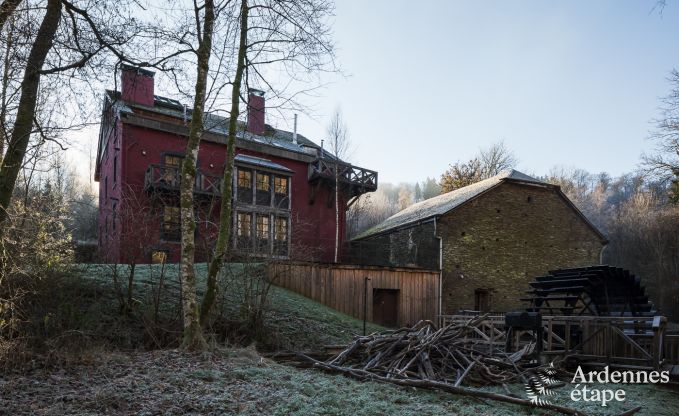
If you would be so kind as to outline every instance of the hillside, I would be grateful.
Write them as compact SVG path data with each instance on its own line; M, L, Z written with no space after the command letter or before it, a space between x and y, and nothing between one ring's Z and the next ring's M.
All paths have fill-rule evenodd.
M255 341L249 347L227 346L215 342L213 352L202 354L186 354L174 348L132 351L86 344L78 356L48 367L37 366L32 370L0 375L0 414L77 415L109 414L170 415L192 414L351 415L395 414L402 415L490 415L505 416L523 414L543 415L544 411L442 393L355 380L310 369L300 369L279 364L263 356L255 348L263 347ZM317 350L323 345L344 343L362 331L362 322L283 289L272 287L267 304L265 350L277 345L283 348L297 350ZM651 386L624 385L628 399L622 403L611 403L607 408L572 402L569 398L570 386L559 389L551 401L568 406L575 406L593 415L614 414L642 405L645 409L639 414L671 416L675 412L664 404L679 399L678 392ZM168 294L160 309L170 310L172 288L176 288L176 268L168 267L163 289L158 291L158 266L139 266L133 297L139 311L154 305L145 303L155 292ZM94 266L79 270L86 282L97 282L99 296L96 304L85 305L92 320L115 314L116 296L111 296L110 268L103 266ZM524 397L524 386L517 384L508 386L514 394ZM236 313L233 306L224 301L220 309ZM243 265L231 265L231 273L243 272ZM230 286L232 296L239 295L233 282ZM490 391L503 392L502 387L485 387ZM203 277L205 269L202 265L198 271ZM369 325L369 330L380 330L377 326Z

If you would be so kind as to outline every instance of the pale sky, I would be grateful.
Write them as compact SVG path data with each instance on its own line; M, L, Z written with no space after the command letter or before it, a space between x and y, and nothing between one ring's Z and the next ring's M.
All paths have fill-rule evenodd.
M592 172L606 171L615 176L637 168L640 154L653 148L647 139L653 118L658 117L659 98L669 93L668 75L674 67L679 68L679 2L669 1L662 15L653 8L657 0L593 1L454 1L338 0L334 25L334 38L338 46L338 60L348 77L328 76L332 84L317 93L319 97L308 103L320 117L300 116L299 132L317 142L325 136L325 126L336 106L341 106L355 148L350 162L379 172L381 182L417 182L429 176L438 178L450 163L472 157L480 148L502 139L520 160L518 168L528 173L545 174L555 165L582 168ZM96 152L96 129L80 138L92 140Z

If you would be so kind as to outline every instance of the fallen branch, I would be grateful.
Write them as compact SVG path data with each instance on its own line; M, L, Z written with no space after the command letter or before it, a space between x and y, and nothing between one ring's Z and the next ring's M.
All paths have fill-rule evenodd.
M635 414L641 410L642 408L643 407L639 406L635 408L634 408L619 414L619 415L616 416L631 416Z
M574 416L583 416L586 414L576 409L563 406L550 404L545 404L538 406L528 400L495 393L455 386L448 383L429 380L412 379L408 378L383 377L362 369L346 368L318 361L312 358L300 353L299 357L310 362L316 367L331 372L341 373L360 380L367 380L393 384L403 386L444 391L453 394L478 398L486 399L529 407L538 407L558 412L562 414Z

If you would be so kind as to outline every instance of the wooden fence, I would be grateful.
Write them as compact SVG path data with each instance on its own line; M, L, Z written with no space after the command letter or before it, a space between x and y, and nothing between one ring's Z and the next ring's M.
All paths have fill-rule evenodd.
M365 314L368 321L384 324L390 326L400 326L411 325L423 319L435 321L439 312L439 272L431 270L368 266L287 262L268 264L268 276L274 284L286 288L358 319L363 319ZM391 305L392 299L396 304ZM393 312L388 310L393 307Z
M662 316L648 318L581 316L542 316L544 354L548 356L570 355L576 357L581 361L593 365L612 365L630 368L658 368L664 364L679 364L679 334L666 331L667 319ZM487 344L489 348L503 348L506 338L504 315L488 315L476 336L475 343ZM442 315L439 320L442 325L467 321L473 317L469 315Z

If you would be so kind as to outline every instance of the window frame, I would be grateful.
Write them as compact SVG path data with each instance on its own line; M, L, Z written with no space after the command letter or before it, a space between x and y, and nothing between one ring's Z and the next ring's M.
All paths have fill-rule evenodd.
M171 205L163 205L163 210L161 220L161 240L168 242L181 242L181 211L180 207ZM176 210L178 217L178 221L166 221L168 209ZM172 230L165 226L167 224L175 226L176 237Z
M233 206L232 222L235 230L231 240L232 247L243 254L268 257L287 258L291 250L291 230L292 226L291 215L292 172L288 172L240 162L236 162L235 167L236 171L232 179L232 185L236 191L232 202ZM249 244L244 244L244 239L239 236L243 214L249 215L250 221L250 235ZM280 230L280 221L285 221L285 236L281 239ZM244 187L243 175L250 175L249 188ZM266 234L263 234L262 227L266 227ZM286 193L276 192L282 190Z
M274 221L272 226L273 230L273 234L272 238L273 244L273 255L278 256L284 257L289 256L290 244L290 217L281 215L274 215ZM281 239L278 238L281 233L279 233L279 221L283 220L285 225L284 230L282 234L285 238ZM284 245L280 242L284 242L285 250L280 250L280 247Z
M271 214L266 213L255 213L255 251L260 254L264 251L264 254L271 254L271 246L272 242L271 235ZM260 230L262 231L262 235L266 234L266 238L260 237ZM260 229L260 218L262 221L262 226ZM264 248L266 250L261 250Z
M236 211L236 229L234 243L237 248L247 249L251 249L253 244L253 212L245 211ZM248 227L246 228L241 227L242 222L241 220L241 216L247 216ZM242 229L247 229L248 235L244 237L241 233ZM246 243L244 244L244 240Z

